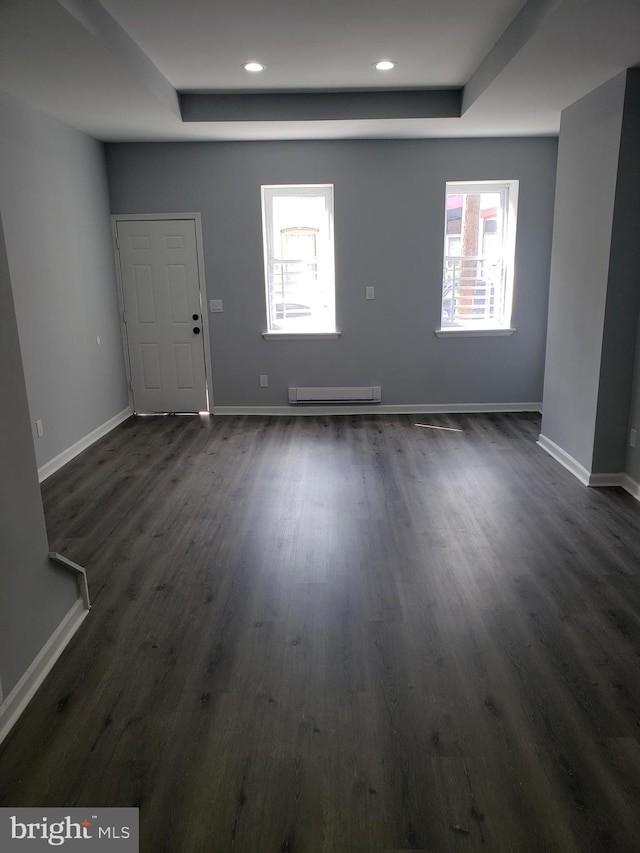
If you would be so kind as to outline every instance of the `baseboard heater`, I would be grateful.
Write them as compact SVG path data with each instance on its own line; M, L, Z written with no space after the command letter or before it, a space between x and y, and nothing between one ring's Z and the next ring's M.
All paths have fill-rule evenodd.
M381 399L381 386L351 386L345 387L321 386L319 387L289 387L288 391L290 404L321 404L344 403L379 403Z

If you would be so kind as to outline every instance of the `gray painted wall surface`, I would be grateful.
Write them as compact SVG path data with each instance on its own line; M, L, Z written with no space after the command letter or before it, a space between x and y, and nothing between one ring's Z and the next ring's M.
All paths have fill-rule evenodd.
M635 449L628 445L626 452L625 471L636 483L640 483L640 317L639 319L636 332L636 350L634 362L634 374L632 390L632 397L630 407L629 428L635 428L638 434L638 438Z
M0 92L0 200L17 317L38 467L45 464L128 406L111 239L104 153L101 144ZM36 438L35 419L43 419L44 438Z
M0 562L0 676L5 698L17 683L77 599L77 589L74 577L53 567L48 560L48 543L38 481L34 450L29 428L29 413L5 245L0 222L0 390L3 402L0 417Z
M625 74L617 77L562 112L559 145L551 268L542 432L588 470L592 469L609 264L625 87Z
M640 69L627 71L611 244L609 263L607 295L593 461L593 472L617 472L625 470L629 416L632 392L638 315L640 303L640 269L638 262L640 207Z
M222 298L225 313L209 315L213 366L214 401L217 406L259 406L286 405L288 385L381 384L385 404L519 403L541 401L556 157L556 139L462 140L116 144L106 145L112 213L126 214L201 212L208 298ZM520 179L514 323L518 331L511 337L440 339L433 334L440 320L445 184L447 180ZM342 337L336 341L264 341L265 309L260 198L260 184L334 183L337 321ZM365 286L375 286L375 301L365 301ZM259 374L269 374L270 388L259 388Z

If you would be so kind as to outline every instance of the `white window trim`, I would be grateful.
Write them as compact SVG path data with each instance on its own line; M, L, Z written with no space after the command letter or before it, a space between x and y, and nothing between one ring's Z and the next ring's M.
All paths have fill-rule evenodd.
M266 340L298 340L321 339L337 339L341 336L341 332L301 332L293 333L276 331L272 332L262 332L262 337Z
M498 191L506 190L507 201L506 224L504 247L506 285L505 290L505 303L503 311L504 322L493 325L478 325L474 327L471 323L457 326L441 326L433 331L439 337L472 337L511 336L516 330L511 323L513 311L513 299L515 287L514 273L518 206L519 182L516 178L509 180L447 181L445 187L445 203L448 191L453 188L460 193L477 192L480 187L490 187ZM440 314L442 315L443 294L441 289L440 298ZM446 202L445 204L445 240L446 238Z
M261 186L261 199L263 230L263 243L265 290L265 306L267 325L269 325L269 281L268 258L274 256L274 247L270 245L273 235L272 200L279 196L315 197L324 195L328 214L328 234L332 257L331 274L331 282L333 289L333 328L322 331L314 330L268 330L263 333L264 339L310 339L324 337L339 337L335 327L335 260L334 235L334 186L331 182L322 184L281 184Z
M447 327L434 330L434 334L439 337L483 337L510 336L516 331L516 327L498 327L472 328L460 326L461 327Z

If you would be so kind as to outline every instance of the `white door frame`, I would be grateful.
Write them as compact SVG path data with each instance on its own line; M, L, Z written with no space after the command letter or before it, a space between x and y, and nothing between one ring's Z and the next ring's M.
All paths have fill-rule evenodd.
M196 248L200 294L206 382L209 410L209 414L213 414L213 396L211 346L208 321L208 305L204 261L201 217L201 213L168 213L166 214L116 214L111 216L112 237L116 271L119 310L126 369L129 403L133 411L133 394L128 342L126 325L124 321L124 294L117 236L117 225L119 221L178 220L192 220L195 225Z

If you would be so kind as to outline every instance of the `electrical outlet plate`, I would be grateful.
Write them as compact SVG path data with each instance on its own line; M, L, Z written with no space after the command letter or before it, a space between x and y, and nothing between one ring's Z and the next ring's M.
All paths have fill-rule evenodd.
M211 299L209 305L210 303L210 313L223 313L223 303L221 299Z
M375 297L375 288L372 286L367 286L365 289L365 295L367 300L373 300Z
M264 387L264 388L268 387L268 375L260 375L260 387Z

